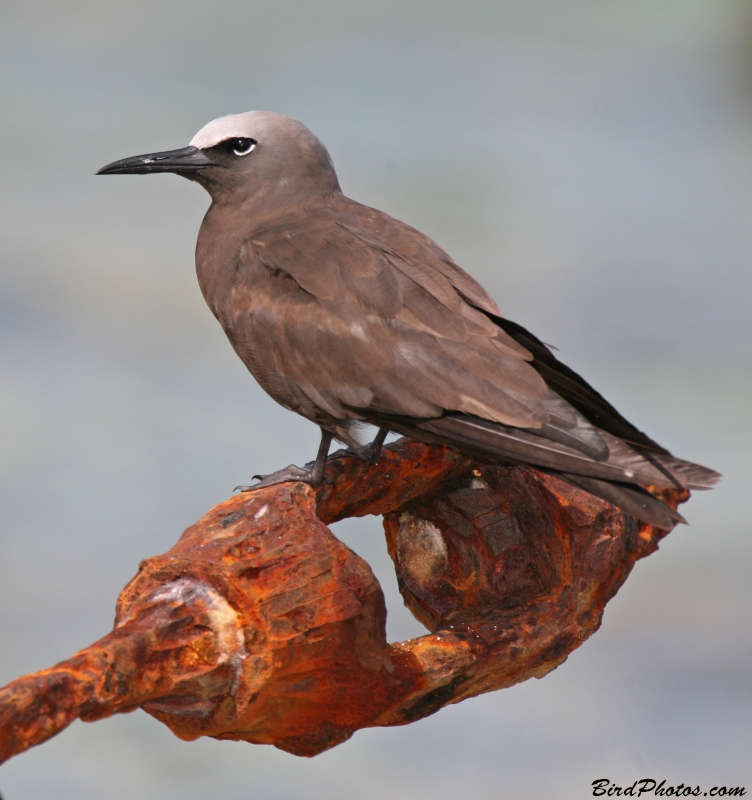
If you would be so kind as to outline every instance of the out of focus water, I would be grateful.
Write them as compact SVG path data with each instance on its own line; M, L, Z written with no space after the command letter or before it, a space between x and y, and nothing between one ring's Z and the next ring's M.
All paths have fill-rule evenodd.
M65 658L110 630L116 597L143 557L167 550L185 527L251 475L312 458L319 437L314 426L275 406L245 372L201 298L192 270L195 236L208 200L199 187L172 176L94 178L95 169L119 157L185 145L203 123L221 114L263 107L302 118L328 144L347 194L406 220L433 236L491 291L505 314L536 331L633 421L678 454L725 472L720 489L695 496L685 510L692 526L678 528L635 573L608 608L601 631L547 678L463 703L406 728L358 732L350 742L309 761L270 748L205 740L186 745L142 712L72 728L0 768L0 790L5 800L125 798L334 798L574 800L590 796L590 781L606 777L624 785L644 776L702 785L746 785L752 792L751 543L748 510L752 389L750 321L752 240L752 6L740 0L575 0L312 2L2 0L0 18L0 685ZM423 629L402 609L376 518L339 524L335 532L372 563L388 594L390 638L418 635Z

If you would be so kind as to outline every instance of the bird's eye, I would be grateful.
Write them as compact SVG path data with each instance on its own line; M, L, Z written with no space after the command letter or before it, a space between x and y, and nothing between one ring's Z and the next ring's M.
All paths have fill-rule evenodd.
M228 143L233 153L237 156L244 156L250 153L255 147L257 143L255 139L244 137L230 139Z

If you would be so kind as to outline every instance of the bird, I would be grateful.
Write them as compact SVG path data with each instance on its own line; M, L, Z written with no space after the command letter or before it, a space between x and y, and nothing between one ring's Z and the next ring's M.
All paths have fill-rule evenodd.
M321 441L315 461L302 468L293 465L264 477L244 491L295 479L317 485L325 480L326 463L333 438L375 462L388 433L455 448L494 462L530 466L555 475L615 505L638 520L668 531L685 518L646 490L645 486L708 490L720 479L720 473L674 456L625 419L605 398L555 356L553 349L522 326L504 317L487 291L428 236L385 213L344 196L328 149L301 121L275 112L252 111L224 116L207 123L184 148L119 159L98 170L98 175L173 173L198 183L212 197L196 241L196 269L201 292L238 356L266 392L280 404L320 426ZM369 447L361 445L361 428L367 424L378 427L378 434Z

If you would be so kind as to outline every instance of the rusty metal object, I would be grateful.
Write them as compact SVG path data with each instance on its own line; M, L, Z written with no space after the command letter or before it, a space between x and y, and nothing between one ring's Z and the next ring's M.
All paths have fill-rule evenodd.
M316 490L297 482L232 497L185 531L171 551L146 560L119 598L114 631L54 668L18 679L0 690L0 762L50 738L77 718L90 721L141 707L185 740L204 736L271 744L297 755L313 756L349 738L360 727L407 724L462 699L547 674L599 627L605 605L624 582L636 560L654 551L666 532L642 525L618 509L550 475L527 468L480 463L447 448L403 440L387 448L375 467L344 453L329 459L327 484ZM386 643L384 595L367 564L333 536L325 524L345 517L383 513L387 541L406 605L432 633L403 643ZM659 496L674 507L688 498L688 492L662 489Z

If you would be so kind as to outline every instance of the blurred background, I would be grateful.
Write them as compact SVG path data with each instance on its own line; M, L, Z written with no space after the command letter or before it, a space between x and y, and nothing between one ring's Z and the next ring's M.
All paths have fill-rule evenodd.
M644 777L709 787L752 785L752 538L748 521L752 387L752 3L737 0L284 0L97 0L1 0L0 22L0 685L66 658L110 630L116 597L144 557L168 550L183 529L253 475L314 458L317 429L266 398L232 351L200 295L192 267L195 238L209 199L198 186L173 176L94 177L95 169L123 156L184 146L210 118L251 109L273 109L302 119L329 146L345 193L411 223L433 237L489 289L505 315L532 329L639 426L677 454L723 471L724 481L683 508L692 525L679 527L633 575L607 609L602 629L548 677L462 703L406 728L362 731L332 751L306 761L268 747L208 740L184 744L142 711L70 729L0 768L0 792L6 800L151 798L292 800L297 798L578 800L591 795L591 781L606 777L624 786ZM390 640L424 632L401 605L377 518L339 523L334 531L371 563L387 594Z

